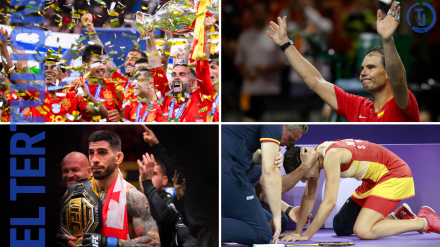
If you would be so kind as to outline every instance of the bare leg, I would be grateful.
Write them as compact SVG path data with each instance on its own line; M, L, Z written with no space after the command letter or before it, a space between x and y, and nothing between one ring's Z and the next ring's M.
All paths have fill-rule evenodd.
M354 234L361 239L375 239L383 237L391 236L403 233L412 231L423 230L425 226L425 220L421 218L414 219L408 220L398 220L387 218L393 216L389 215L385 218L382 214L368 208L362 208L359 214L354 227Z

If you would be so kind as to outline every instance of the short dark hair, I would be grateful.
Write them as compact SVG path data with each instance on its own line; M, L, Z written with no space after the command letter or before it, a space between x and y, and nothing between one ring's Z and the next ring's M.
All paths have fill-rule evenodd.
M105 55L107 54L105 49L103 46L96 44L92 45L87 45L83 51L82 58L82 62L89 63L93 55L92 52L96 55L100 56L101 55Z
M130 52L135 51L141 54L141 58L147 58L147 56L145 52L141 50L137 49L134 49L134 48L130 50Z
M376 53L380 54L381 58L381 62L382 62L384 68L386 69L385 64L385 56L384 51L382 46L377 46L372 48L366 53L365 57L371 53Z
M284 159L283 164L286 174L288 174L297 169L301 164L300 153L301 147L295 146L295 144L290 142L287 146L286 151L284 154Z
M109 143L113 151L121 151L121 141L118 135L110 131L104 130L100 130L102 131L97 131L92 134L88 139L88 144L90 145L91 142L105 141Z
M46 61L50 61L55 62L55 63L60 61L61 60L60 57L56 56L46 56L45 61L46 63ZM67 72L66 71L66 69L65 65L61 65L60 68L63 73Z
M135 61L135 66L136 64L145 63L149 63L148 58L144 57L141 58Z
M209 59L209 63L211 64L213 63L217 65L219 65L219 53L213 53L215 54L211 54Z
M185 63L177 63L173 68L173 69L179 66L184 66L186 69L189 65ZM191 68L192 69L188 69L194 77L196 80L196 74L195 70Z
M155 160L157 164L160 168L162 173L162 176L166 176L166 168L164 164L161 160L156 158Z

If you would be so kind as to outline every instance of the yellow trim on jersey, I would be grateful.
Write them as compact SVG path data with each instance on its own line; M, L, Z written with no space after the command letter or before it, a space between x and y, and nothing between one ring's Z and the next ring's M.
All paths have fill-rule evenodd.
M401 200L415 195L414 182L412 177L406 177L404 178L391 178L377 185L370 190L361 195L357 195L356 190L353 194L353 196L359 199L363 199L369 196L377 196L388 199L393 200Z
M378 114L378 118L382 117L384 114L385 110L379 113Z
M272 142L274 142L278 144L279 145L280 145L280 141L279 141L275 139L269 138L260 138L260 143L265 142L269 142L267 141Z
M366 179L370 179L375 182L376 182L384 175L389 171L386 166L380 163L372 162L370 162L368 171L367 172L364 177Z

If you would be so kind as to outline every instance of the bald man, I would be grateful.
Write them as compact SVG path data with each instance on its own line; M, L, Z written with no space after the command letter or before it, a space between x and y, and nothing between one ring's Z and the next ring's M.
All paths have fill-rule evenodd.
M66 186L67 187L72 184L73 184L79 179L86 177L92 176L92 171L87 157L83 153L77 152L71 152L64 157L61 163L62 173L62 179Z

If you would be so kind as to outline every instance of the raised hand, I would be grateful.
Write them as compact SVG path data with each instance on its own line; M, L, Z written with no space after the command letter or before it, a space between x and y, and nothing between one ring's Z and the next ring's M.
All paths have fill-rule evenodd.
M159 143L159 142L153 131L148 128L147 126L143 125L142 125L145 131L143 134L143 137L144 141L148 143L151 147Z
M382 11L380 10L377 11L377 31L378 33L384 40L388 40L392 37L400 22L400 11L401 7L399 6L399 2L394 1L391 6L390 10L388 11L387 15L383 20L382 17Z
M286 16L282 19L279 17L277 18L278 22L278 26L275 22L271 21L269 25L269 27L274 33L275 34L271 34L269 31L267 31L267 35L278 45L280 46L284 44L289 41L287 34L286 23L287 16L286 18Z
M0 45L6 45L6 43L9 39L9 35L7 29L2 27L0 27Z
M81 17L81 21L84 25L84 27L88 28L93 27L93 18L92 14L88 13L89 14L85 14ZM86 21L83 20L86 18Z
M186 183L185 179L184 178L182 184L178 184L179 177L179 173L178 175L177 170L175 170L174 178L173 181L173 185L175 189L177 198L179 200L183 197L185 193Z
M214 25L217 20L216 19L214 16L210 16L210 17L205 18L204 24L205 26L205 30L208 32L210 32L211 27Z
M152 155L151 153L150 157L148 153L146 153L142 156L143 158L142 163L138 158L137 162L139 167L139 170L141 181L146 180L151 180L154 172L154 167L157 163L155 161L153 153Z

